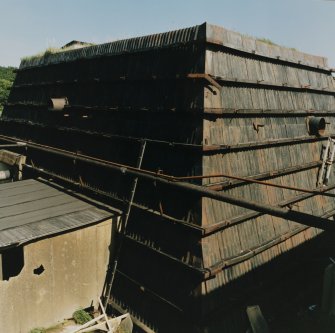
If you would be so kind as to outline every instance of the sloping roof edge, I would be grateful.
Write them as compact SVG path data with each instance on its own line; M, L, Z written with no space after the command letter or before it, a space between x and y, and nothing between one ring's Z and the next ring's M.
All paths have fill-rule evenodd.
M302 65L328 70L327 58L311 55L285 47L270 44L253 37L248 36L232 31L226 29L222 27L206 23L192 27L166 32L116 41L77 49L48 54L38 57L34 57L21 60L20 69L24 69L34 67L74 61L80 59L85 59L104 56L109 56L121 54L175 46L197 42L206 42L240 51L258 55L272 59L279 59Z
M44 183L31 179L10 183L0 184L0 249L2 249L30 242L83 228L103 222L118 215L110 210L105 210L96 206L90 202L82 200L77 197Z

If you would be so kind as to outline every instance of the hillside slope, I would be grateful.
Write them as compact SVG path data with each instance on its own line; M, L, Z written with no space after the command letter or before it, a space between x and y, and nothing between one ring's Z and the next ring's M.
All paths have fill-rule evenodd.
M1 67L0 65L0 113L2 112L4 103L5 103L8 97L10 90L15 78L14 67Z

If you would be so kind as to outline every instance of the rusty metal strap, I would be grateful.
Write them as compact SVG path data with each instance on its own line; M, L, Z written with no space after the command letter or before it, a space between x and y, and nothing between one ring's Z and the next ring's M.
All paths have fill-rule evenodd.
M285 175L293 173L308 170L318 167L323 163L320 161L313 161L315 162L310 162L295 166L280 169L247 176L243 178L247 179L261 179L274 178ZM205 185L207 187L213 190L220 191L231 187L242 186L248 184L248 182L244 180L237 180L229 179L231 180L226 180L214 183L210 183Z
M222 87L213 77L208 74L202 73L192 73L187 75L187 78L194 79L201 79L205 80L211 85L215 87L220 90L222 89Z

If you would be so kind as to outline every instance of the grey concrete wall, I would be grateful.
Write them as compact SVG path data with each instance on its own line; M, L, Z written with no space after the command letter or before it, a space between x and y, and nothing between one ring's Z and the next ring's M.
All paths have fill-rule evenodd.
M98 299L102 292L109 256L109 248L111 237L112 219L100 224L29 244L24 247L24 268L18 276L10 278L9 281L0 281L0 332L13 333L26 333L34 327L48 327L71 317L73 312L79 308L84 308L92 305L97 306ZM35 275L33 271L42 264L45 270L41 275Z

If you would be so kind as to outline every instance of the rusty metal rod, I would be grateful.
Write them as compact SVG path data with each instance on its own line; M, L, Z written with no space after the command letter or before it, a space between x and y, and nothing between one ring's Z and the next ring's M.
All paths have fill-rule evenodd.
M148 171L141 170L117 163L109 162L81 154L78 154L64 150L33 143L26 142L28 147L49 153L69 158L114 170L123 174L128 174L132 176L142 178L154 182L158 182L167 186L182 190L201 197L205 197L224 202L241 207L275 216L292 221L322 229L335 231L335 224L328 220L305 213L284 208L277 207L264 203L260 203L242 198L237 198L231 195L216 192L195 184L175 181L174 177L164 177L158 174ZM13 138L0 135L0 139L5 140L13 141Z
M157 177L159 177L173 181L180 181L202 179L208 178L223 177L237 180L269 186L309 193L334 197L334 194L324 193L321 188L320 191L315 190L311 190L283 185L275 184L267 182L250 179L251 178L233 176L225 174L204 175L198 176L177 177L164 174L160 173L158 174L154 172L147 170L142 169L140 170L137 168L118 163L108 161L81 154L79 154L56 148L34 143L22 141L20 144L37 149L58 154L87 162L90 161L101 162L106 165L115 166L128 169L133 171L140 172ZM6 136L0 135L0 139L13 141L14 139Z
M267 116L294 117L301 116L305 117L309 115L318 115L322 116L329 115L335 115L335 110L310 110L312 109L307 110L281 109L245 109L223 108L204 108L202 112L208 116L206 117L219 117L223 116L226 117L251 116L257 115L262 116Z
M278 244L283 242L297 234L306 230L311 227L307 226L300 226L291 231L263 243L247 250L243 251L243 253L227 258L226 258L219 262L213 265L208 268L210 274L205 277L209 278L212 277L219 273L223 268L230 266L235 265L248 259ZM331 217L335 213L335 209L332 209L325 213L320 217L327 218Z
M239 224L244 222L261 216L265 214L260 212L251 212L238 216L234 217L228 220L219 221L211 225L206 226L204 235L208 236L212 234L220 231L231 226ZM276 206L283 207L290 207L297 203L307 199L316 195L314 194L303 193L293 197L294 198L287 199L276 203ZM323 191L326 192L335 189L335 184L324 187Z
M214 175L196 176L180 177L176 177L179 181L190 180L201 179L222 177L241 181L248 183L252 183L257 184L284 189L296 191L300 192L313 194L326 196L331 197L335 197L335 194L329 193L325 193L325 192L322 187L316 190L310 190L302 188L295 187L284 185L272 183L244 177L233 176L225 174L216 174Z
M262 179L273 178L293 173L307 170L312 169L318 167L322 165L322 161L316 161L314 162L310 162L299 165L275 170L247 176L244 178L251 179ZM214 183L205 184L206 187L213 190L220 191L230 187L241 186L246 185L246 182L242 180L240 181L227 180Z

